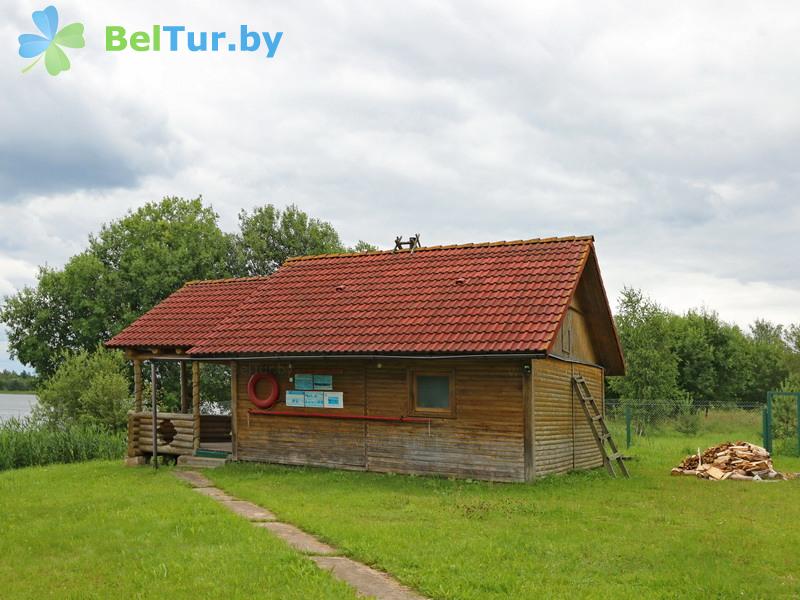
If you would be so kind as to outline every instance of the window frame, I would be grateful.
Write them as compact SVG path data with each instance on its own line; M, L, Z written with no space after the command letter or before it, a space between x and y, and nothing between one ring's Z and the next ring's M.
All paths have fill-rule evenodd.
M409 369L408 374L408 383L409 395L408 402L409 414L415 416L419 416L445 418L456 418L455 371L452 369L426 369ZM421 407L417 406L418 390L418 376L431 376L448 377L448 390L449 394L448 403L448 408L435 408Z

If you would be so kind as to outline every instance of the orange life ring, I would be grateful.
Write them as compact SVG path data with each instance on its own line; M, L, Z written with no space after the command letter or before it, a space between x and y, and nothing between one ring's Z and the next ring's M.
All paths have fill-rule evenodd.
M270 373L255 373L250 378L247 385L247 389L249 400L258 407L264 409L271 408L277 402L279 394L279 386L276 377ZM258 398L256 391L256 387L259 382L264 379L268 380L272 386L271 392L267 398Z

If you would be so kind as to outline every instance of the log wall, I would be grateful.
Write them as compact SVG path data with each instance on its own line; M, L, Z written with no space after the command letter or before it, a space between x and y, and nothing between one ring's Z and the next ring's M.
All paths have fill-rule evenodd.
M158 437L158 454L187 455L194 454L194 422L191 414L175 413L158 413L157 427ZM128 456L132 457L152 454L153 439L152 412L129 412L128 417ZM173 426L175 431L169 444L163 432L165 428L171 430ZM171 424L171 428L167 423Z

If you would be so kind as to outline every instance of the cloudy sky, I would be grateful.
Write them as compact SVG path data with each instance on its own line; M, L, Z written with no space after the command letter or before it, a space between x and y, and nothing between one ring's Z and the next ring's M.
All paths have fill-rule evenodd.
M426 245L594 233L610 297L624 285L638 286L675 311L703 305L744 326L758 316L782 322L800 322L800 6L795 2L477 2L413 1L194 2L59 0L60 26L77 20L86 24L86 49L68 50L73 69L53 78L39 65L23 76L19 71L30 62L17 56L17 35L35 31L30 14L46 4L9 0L0 9L0 243L0 296L34 282L38 264L60 265L84 247L89 233L130 209L165 195L202 196L217 209L223 229L234 230L237 211L264 203L296 204L315 216L331 221L349 244L361 238L387 248L396 235L420 232ZM185 25L188 30L238 32L240 26L284 34L274 58L263 53L219 53L104 51L105 25L148 31L155 25ZM4 334L0 333L0 368L20 366L8 358Z

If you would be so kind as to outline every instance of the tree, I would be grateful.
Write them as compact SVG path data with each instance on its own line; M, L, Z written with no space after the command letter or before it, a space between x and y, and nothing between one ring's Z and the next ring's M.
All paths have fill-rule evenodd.
M256 208L251 212L241 211L239 215L240 231L239 245L242 262L242 275L250 276L271 274L288 258L295 256L335 253L346 251L340 240L339 236L331 224L309 216L292 204L282 211L271 204L261 207Z
M265 275L274 271L283 261L292 256L350 251L361 252L375 250L370 244L360 241L351 249L345 249L331 224L311 217L292 204L283 211L269 205L240 213L240 234L228 234L220 230L216 213L199 198L190 200L168 196L159 202L149 203L119 219L103 226L96 236L90 236L87 249L71 258L62 269L40 267L36 285L5 298L0 310L0 321L7 326L10 354L36 369L38 375L46 379L54 373L65 354L83 350L94 350L98 343L107 340L188 281L246 275ZM223 376L214 378L219 389L226 382Z
M671 336L672 342L672 350L675 354L678 364L678 385L690 395L694 405L708 407L717 397L717 350L713 340L719 329L719 321L713 313L691 311L684 316L673 315L670 320L672 328Z
M127 413L134 405L130 396L128 380L125 374L126 364L123 354L118 351L109 351L100 346L92 352L85 350L65 354L54 374L37 389L38 402L35 412L36 416L55 426L78 424L92 424L119 431L127 425Z
M790 350L784 339L784 331L782 326L768 321L758 319L750 327L748 350L748 365L750 377L750 384L743 395L744 399L749 402L763 402L768 391L778 389L781 384L789 375L788 365Z
M218 228L218 216L211 207L204 206L201 198L189 200L174 197L164 199L158 203L149 203L122 219L102 227L99 235L90 238L89 253L97 257L107 270L109 289L105 299L105 311L112 316L114 322L108 333L114 333L126 325L188 281L232 276L231 261L233 238Z
M9 391L28 391L32 390L36 387L37 381L36 376L25 371L19 373L8 370L4 370L0 372L0 390Z
M378 247L363 240L359 240L354 247L348 248L348 253L362 253L375 252L379 250Z
M721 321L715 312L704 309L692 310L681 316L672 315L672 331L673 349L678 360L679 375L678 384L693 400L693 406L707 409L711 406L735 402L741 399L742 392L749 382L747 339L739 328Z
M791 351L794 353L800 354L800 323L789 325L785 330L785 340Z
M748 374L749 380L742 393L742 399L746 402L763 402L768 391L777 389L789 374L788 364L790 351L783 337L783 326L758 318L750 327L750 331L748 336L746 369Z
M70 259L62 270L40 267L37 286L25 288L15 295L6 298L0 313L0 320L7 325L10 353L24 363L33 366L40 376L47 377L53 373L65 352L94 349L99 342L106 340L189 280L231 276L233 238L221 231L217 225L217 215L199 199L164 198L161 202L148 204L118 220L102 227L97 236L90 237L88 249Z
M641 291L626 287L621 293L618 306L618 312L615 318L627 365L627 375L609 378L609 387L621 398L636 399L648 402L679 399L683 394L678 382L678 361L671 344L670 325L670 315L662 307L643 295Z
M791 376L800 382L800 323L798 324L792 324L787 327L784 334L786 344L788 348L787 367Z

